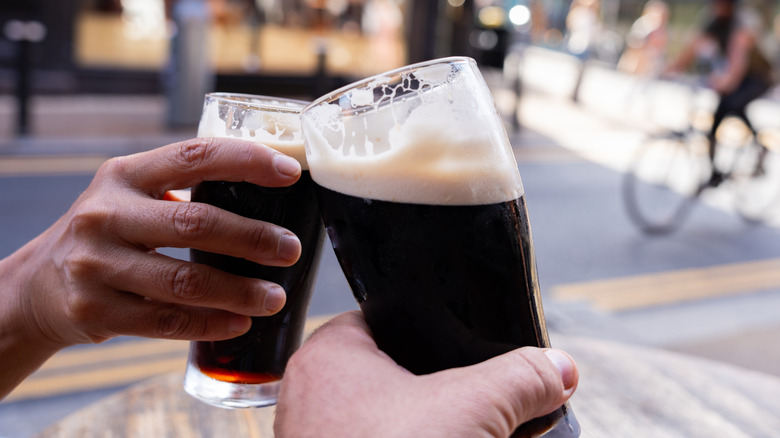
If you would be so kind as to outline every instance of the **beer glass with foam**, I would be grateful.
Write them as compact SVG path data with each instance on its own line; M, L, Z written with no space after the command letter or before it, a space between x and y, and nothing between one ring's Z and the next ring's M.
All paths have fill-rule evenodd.
M290 187L266 188L243 182L205 181L192 189L192 201L207 203L243 216L280 225L295 233L302 243L302 254L297 263L290 267L275 267L263 266L243 259L191 249L191 260L218 268L233 274L272 281L282 286L287 294L286 304L278 314L265 317L253 317L250 332L233 339L213 342L192 341L184 385L185 391L203 401L219 407L259 407L275 404L280 383L288 359L301 344L306 315L317 271L324 233L313 185L307 169L299 117L305 102L269 97L236 94L214 93L206 96L198 131L198 137L235 137L263 144L298 159L303 169L300 179Z
M549 347L523 187L511 147L490 93L474 61L468 58L447 58L409 66L349 85L311 103L301 115L308 164L316 187L325 226L338 259L379 347L408 370L420 374L473 364L523 346ZM518 437L578 437L580 428L567 403L553 413L525 424L512 435Z

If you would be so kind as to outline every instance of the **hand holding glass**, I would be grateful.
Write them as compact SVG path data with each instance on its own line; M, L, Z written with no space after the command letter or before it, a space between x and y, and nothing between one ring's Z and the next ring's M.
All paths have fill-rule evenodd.
M467 58L449 58L410 66L352 84L312 103L301 114L308 164L315 183L324 222L338 259L379 347L404 367L418 375L473 364L523 346L549 347L522 182L509 141L488 89L474 61ZM525 424L512 435L518 437L578 437L580 428L567 404L553 413Z
M298 115L305 102L267 97L235 94L215 93L207 95L198 131L198 137L234 137L258 142L298 159L303 169L300 179L290 187L266 188L243 182L206 181L193 188L191 201L207 203L243 216L280 225L294 233L301 240L302 252L297 263L289 268L264 266L243 259L191 249L191 260L216 267L233 274L267 280L281 285L287 294L287 302L281 311L272 316L252 318L252 327L248 333L230 340L192 343L184 385L186 391L197 398L219 407L259 407L275 404L279 387L287 361L301 344L306 315L317 270L324 234L312 182L307 169Z

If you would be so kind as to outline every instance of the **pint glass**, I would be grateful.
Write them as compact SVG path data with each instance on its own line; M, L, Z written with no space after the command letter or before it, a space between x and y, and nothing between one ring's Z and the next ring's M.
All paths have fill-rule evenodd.
M474 61L468 58L448 58L409 66L352 84L315 101L301 115L308 163L318 194L323 220L337 257L379 347L406 369L421 374L474 364L522 346L549 347L538 282L534 252L522 183L508 138L489 91ZM524 424L513 437L578 437L580 428L567 404L553 413Z
M266 188L243 182L206 181L192 188L192 201L207 203L243 216L280 225L295 233L301 241L302 253L297 263L290 267L268 267L238 258L191 249L191 261L209 265L237 275L264 279L277 283L286 290L287 300L283 309L275 315L264 317L253 317L250 332L233 339L213 342L192 341L184 385L186 391L197 398L219 407L259 407L275 404L280 383L288 359L301 344L305 320L318 265L324 234L312 181L307 170L299 120L300 111L306 102L250 95L214 93L206 95L203 114L198 129L198 137L235 137L263 144L298 159L303 169L300 179L290 187Z

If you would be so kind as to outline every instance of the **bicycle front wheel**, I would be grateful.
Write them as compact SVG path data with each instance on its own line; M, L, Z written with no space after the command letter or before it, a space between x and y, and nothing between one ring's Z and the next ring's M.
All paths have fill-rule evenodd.
M675 133L665 136L651 137L639 148L624 178L623 187L623 197L629 218L646 234L664 234L674 231L682 222L687 215L695 199L699 195L709 171L709 166L706 154L706 139L693 138L681 133Z
M756 142L753 142L745 146L735 161L735 166L732 176L734 183L734 204L736 212L744 219L750 222L763 222L778 213L780 198L780 155Z

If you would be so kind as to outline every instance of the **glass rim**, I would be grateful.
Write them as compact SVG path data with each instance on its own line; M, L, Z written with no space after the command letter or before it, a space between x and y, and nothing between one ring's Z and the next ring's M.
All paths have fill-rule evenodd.
M294 114L300 114L304 108L312 102L297 99L245 93L221 92L211 92L204 95L206 101L210 98L238 106L250 109L266 110ZM278 105L274 105L272 101L282 101L300 105L300 107L291 107Z
M311 109L322 104L324 102L328 102L332 100L337 96L343 95L348 91L373 82L380 78L392 76L397 76L403 73L410 72L432 65L452 63L472 63L476 65L476 62L473 58L465 56L449 56L451 57L438 58L406 65L398 68L364 78L336 89L316 99L311 102L300 111L302 115Z

